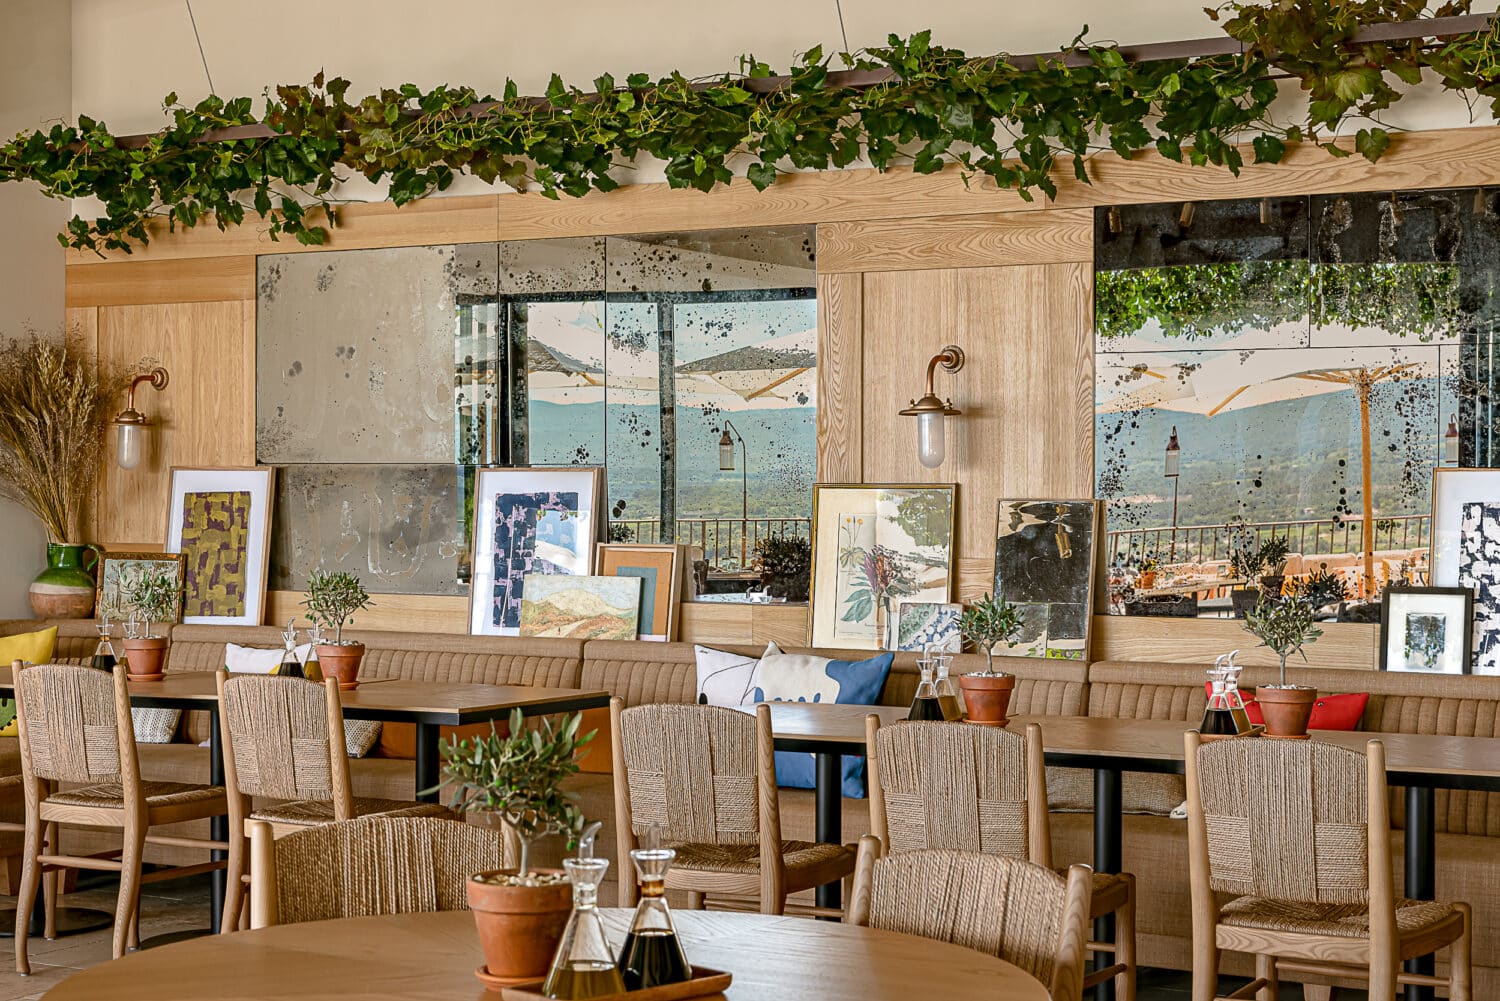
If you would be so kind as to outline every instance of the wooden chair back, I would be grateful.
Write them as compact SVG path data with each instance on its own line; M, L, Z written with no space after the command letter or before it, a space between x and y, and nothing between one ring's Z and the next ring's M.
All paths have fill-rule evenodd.
M1022 734L979 725L961 726L937 722L909 722L882 728L878 715L866 716L867 768L872 832L889 852L935 849L987 852L1050 866L1050 835L1041 729L1030 723Z
M219 707L226 786L232 797L257 796L280 800L309 800L332 801L336 820L351 820L353 812L338 682L330 677L322 685L299 678L218 672Z
M116 667L112 673L75 665L53 664L26 666L17 661L13 666L19 745L23 774L29 784L38 780L88 784L117 782L128 787L139 783L136 753L124 667Z
M1065 878L1041 865L997 854L930 849L893 853L882 859L877 838L868 835L861 839L847 920L852 924L880 928L957 944L999 957L1015 965L1047 987L1053 1001L1081 1001L1092 887L1091 873L1087 866L1073 865Z
M451 820L425 817L375 817L311 827L275 838L270 823L251 821L251 927L365 916L467 909L466 883L470 875L507 866L506 840L501 832Z

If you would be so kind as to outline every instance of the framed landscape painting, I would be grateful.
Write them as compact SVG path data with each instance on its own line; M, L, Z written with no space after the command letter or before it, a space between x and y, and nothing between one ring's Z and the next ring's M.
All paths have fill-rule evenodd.
M1474 594L1466 587L1412 587L1388 586L1382 594L1380 670L1398 672L1458 675L1469 673L1473 632Z
M668 642L677 640L678 622L678 604L686 560L685 546L673 544L662 545L642 544L600 543L597 550L596 574L609 577L633 577L642 580L640 604L639 639L647 641Z
M899 607L902 602L947 603L952 594L956 485L887 485L821 484L814 486L810 646L877 650L895 648Z
M171 623L180 619L185 560L181 553L107 551L101 556L98 574L96 601L97 614L101 619L107 615L112 622L127 622L136 610L127 595L136 580L145 572L163 570L170 574L178 590L178 604L173 612Z
M520 636L563 638L586 640L635 640L638 632L643 580L635 576L545 575L527 575L520 616L519 631Z
M1094 499L1021 499L998 501L993 594L1016 606L1023 619L1021 636L1014 653L1021 656L1084 659L1088 655L1103 504Z
M474 548L470 604L470 633L477 635L520 635L522 600L528 578L540 576L582 576L592 574L595 546L601 532L604 477L602 467L576 467L546 468L484 468L476 476Z
M274 474L272 467L171 469L165 552L184 556L182 621L188 624L259 625L264 619Z

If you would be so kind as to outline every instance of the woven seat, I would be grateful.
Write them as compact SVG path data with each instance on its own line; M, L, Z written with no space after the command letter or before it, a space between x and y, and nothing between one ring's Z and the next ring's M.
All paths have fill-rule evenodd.
M1409 900L1394 896L1384 744L1370 739L1363 753L1315 741L1248 739L1202 742L1195 731L1185 735L1190 880L1193 922L1193 998L1197 1001L1216 999L1219 957L1226 950L1254 955L1256 979L1233 996L1277 997L1281 972L1367 981L1371 1001L1394 1001L1398 984L1446 987L1451 1001L1471 1001L1471 918L1467 904ZM1447 977L1399 972L1400 961L1431 954L1451 945Z
M877 836L861 838L848 920L851 924L878 928L949 942L999 957L1012 963L1047 987L1051 1001L1080 1001L1083 991L1091 877L1086 866L1072 866L1063 877L1040 865L992 853L921 849L879 857L883 849Z
M152 808L222 801L225 794L223 788L168 782L141 782L141 790L148 808ZM125 809L126 794L121 782L110 783L100 783L60 790L47 798L52 805L110 809Z
M626 709L622 698L611 699L613 771L619 856L620 902L627 907L635 900L635 879L629 853L644 835L679 852L665 880L668 888L688 891L691 905L702 908L709 894L728 906L757 897L762 913L784 914L787 894L841 880L853 872L855 857L851 846L782 840L768 706L758 706L755 717L724 707L669 704L647 705Z
M1051 835L1041 730L1033 723L1022 734L994 728L935 722L904 722L898 726L881 727L878 715L866 718L866 739L872 832L890 854L929 849L947 849L1000 855L1051 867ZM1136 976L1135 941L1135 881L1130 874L1091 873L1091 918L1117 915L1114 942L1089 942L1089 949L1114 960L1087 975L1085 988L1114 977L1119 1001L1134 1001ZM1065 877L1067 867L1054 870Z
M324 800L297 800L271 803L251 811L248 820L302 826L311 826L332 823L337 820L333 802ZM440 804L369 798L356 798L352 800L353 814L359 818L377 816L396 817L436 817L451 818L452 812Z

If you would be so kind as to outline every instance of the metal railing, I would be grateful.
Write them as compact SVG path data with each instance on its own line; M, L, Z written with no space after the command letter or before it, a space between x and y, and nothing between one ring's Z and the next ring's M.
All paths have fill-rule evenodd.
M761 539L796 537L810 540L810 518L678 518L675 542L701 547L711 568L720 572L747 571L753 562L755 546ZM661 526L659 519L623 519L610 521L612 538L621 525L629 532L629 542L660 542Z
M1271 536L1286 538L1290 553L1308 556L1328 556L1361 552L1363 548L1363 518L1327 519L1128 529L1107 532L1107 557L1110 563L1152 553L1163 562L1209 562L1229 557L1231 540L1253 536L1258 545ZM1374 550L1379 551L1418 549L1430 544L1430 514L1374 519Z

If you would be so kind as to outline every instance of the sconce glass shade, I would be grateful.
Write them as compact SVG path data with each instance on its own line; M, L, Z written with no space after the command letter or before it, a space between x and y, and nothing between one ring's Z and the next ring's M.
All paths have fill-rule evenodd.
M727 429L722 432L718 447L719 451L719 470L724 471L733 471L735 467L734 445Z
M1443 448L1443 464L1449 466L1458 466L1460 456L1460 436L1456 422L1456 415L1450 413L1450 419L1444 439Z
M114 424L116 443L116 463L121 470L133 470L139 467L145 455L147 440L147 425L142 422Z
M941 411L934 411L917 414L918 452L919 461L925 468L934 469L942 465L945 458L945 414Z

